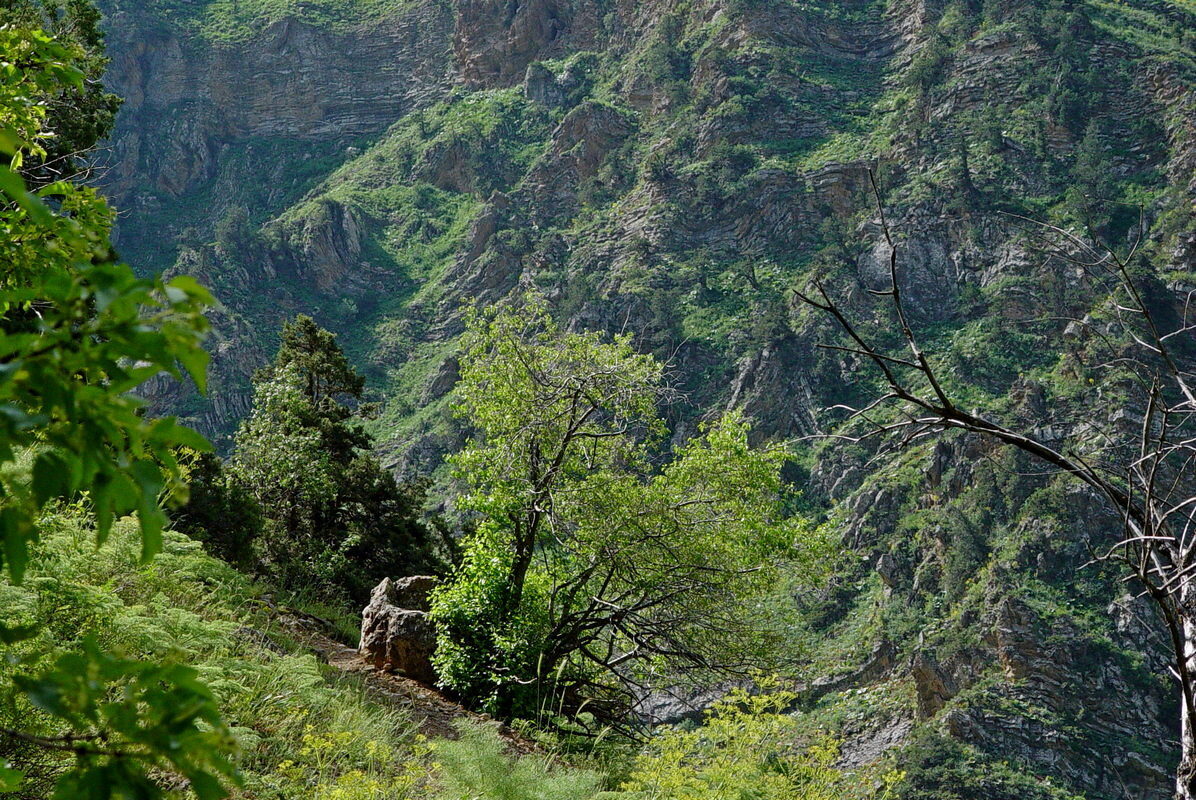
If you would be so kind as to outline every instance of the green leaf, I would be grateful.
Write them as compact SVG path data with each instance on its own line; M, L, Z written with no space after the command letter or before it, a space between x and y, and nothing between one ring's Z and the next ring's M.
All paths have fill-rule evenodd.
M214 450L212 443L206 437L190 428L184 426L176 425L171 430L171 434L172 440L176 445L190 448L199 452L210 452Z
M30 639L38 633L38 627L31 625L27 625L11 627L0 624L0 644L11 645Z
M38 455L34 463L32 474L32 486L36 503L39 508L51 499L68 497L73 489L71 467L59 453L52 451L47 451Z
M27 516L18 509L11 506L0 510L0 535L3 539L3 555L13 583L18 584L22 582L28 559L28 547L27 538L30 525Z
M25 143L21 137L9 126L0 126L0 152L11 154L24 147Z
M229 796L229 792L220 783L216 778L205 772L193 772L188 775L192 789L199 800L221 800Z
M195 383L200 393L206 394L207 380L207 368L211 356L204 350L199 347L180 352L179 361Z
M96 488L92 493L93 506L96 517L97 544L101 544L108 538L114 519L112 502L106 490Z
M61 717L67 717L69 711L63 701L62 691L63 687L56 675L52 674L48 677L36 680L18 676L14 681L34 706L54 716Z
M158 503L157 498L163 487L162 472L157 465L149 461L142 460L134 463L130 470L138 484L141 496L138 506L142 538L142 560L147 561L161 551L162 541L161 533L164 522L164 515Z
M144 509L139 513L142 541L141 559L144 564L149 561L162 550L162 531L164 523L164 514L157 507Z
M23 772L0 765L0 793L9 793L19 790L23 781L25 776Z
M214 303L214 299L208 289L198 282L194 277L187 275L182 275L174 278L167 283L167 287L183 292L186 297L192 298L205 305L209 305Z

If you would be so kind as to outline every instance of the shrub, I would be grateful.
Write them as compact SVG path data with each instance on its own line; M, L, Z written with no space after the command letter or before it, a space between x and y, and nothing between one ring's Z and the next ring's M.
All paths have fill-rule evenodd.
M791 692L775 691L754 695L738 688L712 707L703 726L690 730L674 728L656 738L637 760L632 773L620 792L606 795L611 800L707 800L711 798L768 798L772 800L841 800L876 796L871 776L852 775L834 768L838 746L825 736L802 743L800 719L785 713L796 697ZM890 775L883 780L889 786L900 776Z
M600 786L600 775L589 771L554 768L549 758L541 757L514 758L503 754L504 743L492 728L469 724L458 724L460 740L438 742L434 750L445 790L438 796L446 800L587 800L595 795Z

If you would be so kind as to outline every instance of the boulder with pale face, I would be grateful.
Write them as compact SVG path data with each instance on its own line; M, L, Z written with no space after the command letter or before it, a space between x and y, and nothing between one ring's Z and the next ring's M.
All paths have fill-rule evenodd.
M437 679L431 661L436 642L434 626L428 616L428 596L438 581L433 576L409 576L394 580L386 578L372 591L370 601L363 613L359 651L364 659L379 669L391 671L430 685Z

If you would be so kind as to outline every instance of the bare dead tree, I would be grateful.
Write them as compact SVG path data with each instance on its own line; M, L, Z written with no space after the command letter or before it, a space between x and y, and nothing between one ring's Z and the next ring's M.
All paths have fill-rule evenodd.
M1017 217L1036 226L1050 242L1048 256L1081 267L1107 299L1108 325L1076 319L1109 353L1099 367L1117 378L1131 394L1129 408L1141 416L1133 430L1106 429L1084 448L1056 447L1033 435L961 407L946 386L933 359L928 357L912 329L902 293L896 245L873 177L872 185L889 254L887 288L868 291L891 304L903 341L900 352L888 351L856 323L820 282L796 294L800 300L834 318L850 344L820 346L861 357L882 374L888 389L866 406L848 408L848 423L836 437L851 441L880 440L897 449L952 428L981 434L1021 450L1094 489L1122 519L1123 529L1116 542L1093 556L1095 561L1118 561L1153 602L1167 630L1174 653L1171 671L1181 691L1181 759L1176 776L1176 800L1196 799L1196 430L1196 374L1191 367L1196 353L1194 293L1165 289L1158 298L1149 296L1147 277L1135 274L1133 267L1142 236L1127 255L1118 255L1112 248L1091 244L1062 229Z

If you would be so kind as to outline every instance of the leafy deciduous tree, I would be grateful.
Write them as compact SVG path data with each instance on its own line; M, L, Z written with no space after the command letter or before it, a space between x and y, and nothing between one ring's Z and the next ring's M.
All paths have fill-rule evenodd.
M676 451L670 464L656 471L651 462L665 428L656 407L666 396L660 363L634 352L628 335L604 341L598 333L563 333L552 323L542 302L528 297L525 308L473 316L458 389L459 411L476 428L477 436L453 462L471 488L460 505L480 516L475 532L466 540L463 564L434 597L432 614L438 625L436 662L443 684L470 700L506 715L529 712L552 701L555 709L575 710L583 704L616 718L635 701L649 672L660 669L675 675L687 669L741 671L758 662L769 626L750 605L773 587L782 561L806 558L807 571L824 541L800 520L784 515L779 469L786 456L778 449L756 451L747 446L747 425L732 415L706 428L703 435Z
M38 87L42 90L28 99L38 104L43 111L41 152L33 152L25 170L26 180L37 188L51 182L74 177L80 172L96 143L109 135L121 99L103 89L102 76L109 61L104 54L99 10L88 0L8 0L0 9L0 24L22 32L43 29L68 54L72 67L78 70L79 82ZM10 62L26 73L33 62L22 63L19 50L5 50L15 56Z

